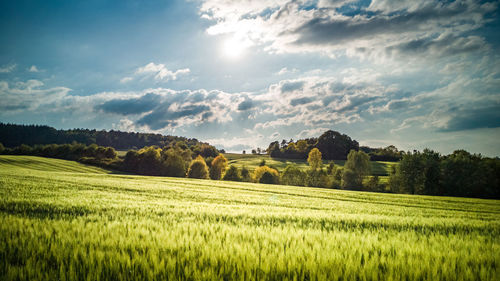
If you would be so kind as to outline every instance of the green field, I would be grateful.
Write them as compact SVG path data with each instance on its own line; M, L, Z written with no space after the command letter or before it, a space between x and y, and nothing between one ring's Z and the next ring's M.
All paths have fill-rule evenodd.
M0 280L286 280L500 280L500 202L496 200L400 195L286 186L175 178L122 175L72 162L28 156L0 156Z

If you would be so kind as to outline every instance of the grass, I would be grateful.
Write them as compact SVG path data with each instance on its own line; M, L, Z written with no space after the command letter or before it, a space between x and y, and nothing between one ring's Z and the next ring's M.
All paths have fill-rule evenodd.
M68 161L25 156L0 156L0 280L279 280L498 280L500 275L500 201L494 200L369 193L311 188L175 178L122 175Z

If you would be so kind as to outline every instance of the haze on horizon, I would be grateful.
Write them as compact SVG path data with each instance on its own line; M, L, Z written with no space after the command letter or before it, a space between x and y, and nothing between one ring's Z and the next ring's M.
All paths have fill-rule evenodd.
M500 156L500 38L499 1L434 1L400 0L365 1L339 0L289 1L251 0L238 1L220 0L156 1L116 0L62 1L3 1L0 5L0 122L49 125L58 128L89 128L162 133L197 138L229 151L266 147L273 140L318 136L329 128L349 135L364 145L380 147L392 144L403 150L430 148L446 154L459 148L489 156Z

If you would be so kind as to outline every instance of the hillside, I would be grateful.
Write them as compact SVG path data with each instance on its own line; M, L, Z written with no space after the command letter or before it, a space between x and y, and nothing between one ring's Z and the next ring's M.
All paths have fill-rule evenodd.
M337 190L177 178L121 175L67 161L25 156L0 156L0 280L32 280L211 280L215 279L242 280L494 280L500 275L500 205L498 200L418 196L343 191Z

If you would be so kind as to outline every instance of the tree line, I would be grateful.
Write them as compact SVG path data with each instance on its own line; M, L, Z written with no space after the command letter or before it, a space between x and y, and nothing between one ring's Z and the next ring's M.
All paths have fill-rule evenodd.
M352 139L348 136L332 130L330 130L325 132L317 138L311 138L301 139L294 142L292 138L290 141L282 140L281 143L277 141L270 143L266 151L272 158L302 159L306 159L312 149L317 148L322 154L324 160L345 160L352 149L356 151L360 150L366 153L372 161L399 161L404 153L399 151L395 146L391 145L384 148L372 148L365 146L360 147L358 142Z
M160 134L124 132L112 130L108 131L104 130L75 129L65 130L58 130L52 127L37 125L21 125L0 123L0 141L4 146L12 148L23 144L31 146L42 144L64 144L79 143L87 145L95 144L99 146L112 147L117 150L138 149L149 146L155 146L164 147L177 142L184 142L188 147L197 146L200 150L206 149L209 144L201 142L194 138L188 138L176 136L165 136ZM214 146L209 148L217 152Z
M479 154L472 154L464 150L456 150L452 154L443 156L436 152L426 148L423 152L417 151L409 152L403 155L399 165L395 166L390 176L389 183L391 191L399 193L471 197L490 198L500 198L500 159L494 158L483 157Z
M310 168L303 170L294 165L289 165L280 173L276 168L266 165L265 160L252 172L245 167L239 168L233 165L228 166L228 161L223 154L216 154L211 150L200 150L188 146L181 141L162 148L155 146L146 147L139 150L129 150L124 157L118 157L114 148L99 146L95 144L88 145L75 143L71 144L57 144L28 146L24 145L13 148L5 148L0 142L0 154L23 155L32 155L80 161L79 162L142 175L179 177L263 183L369 191L414 194L493 198L500 199L500 159L484 157L462 150L458 150L449 155L442 156L438 153L428 149L421 151L406 152L398 165L394 165L387 184L380 182L378 176L371 176L370 156L363 151L350 150L343 168L330 161L324 166L322 152L316 147L309 151L307 159Z

